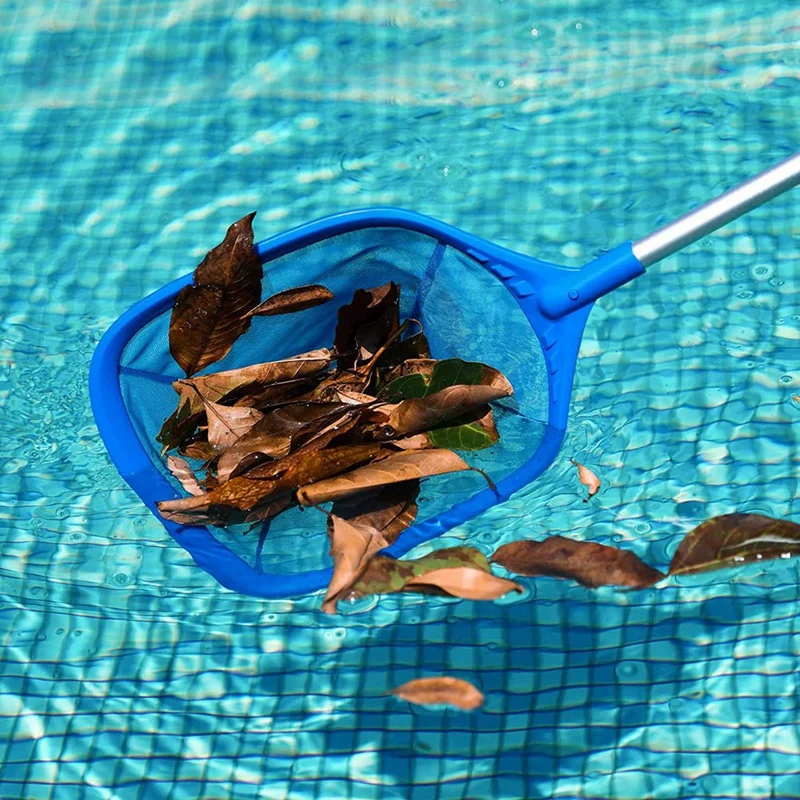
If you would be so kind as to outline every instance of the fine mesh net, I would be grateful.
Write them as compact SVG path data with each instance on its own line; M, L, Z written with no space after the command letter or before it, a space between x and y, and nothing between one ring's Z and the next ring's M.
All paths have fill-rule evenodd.
M398 228L369 228L338 235L287 254L265 264L263 296L301 285L320 282L336 295L329 303L297 314L257 318L224 359L202 372L215 372L278 359L333 344L337 308L350 301L355 289L376 287L392 280L401 286L400 317L421 320L434 358L459 358L486 363L504 373L514 388L513 396L493 405L501 441L486 450L461 454L497 482L517 469L533 455L542 437L547 418L548 388L545 365L538 339L514 297L495 276L465 254L426 235ZM170 475L155 438L165 418L174 411L178 397L170 384L184 375L169 353L168 336L171 308L145 325L129 342L119 362L122 396L135 429L155 467L180 491L177 481ZM315 510L293 509L278 516L261 531L243 537L242 532L211 528L213 535L259 572L298 573L330 566L324 516ZM425 520L464 501L487 485L476 472L434 477L423 482L418 521Z

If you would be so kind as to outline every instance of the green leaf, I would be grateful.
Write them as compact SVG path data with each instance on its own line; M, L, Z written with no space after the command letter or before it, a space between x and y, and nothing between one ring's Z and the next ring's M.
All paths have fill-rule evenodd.
M421 374L415 373L398 378L388 385L381 394L381 399L385 399L389 402L398 402L410 398L419 398L424 397L427 391L427 382L425 377Z
M179 404L178 408L164 422L156 438L162 446L161 456L169 450L181 446L189 440L194 433L203 415L192 411L191 402L188 398Z
M431 430L426 434L433 447L456 450L480 450L490 447L499 440L499 435L495 426L491 409L487 406L452 421L452 424Z
M431 372L416 373L400 377L389 383L381 393L381 397L393 402L410 398L424 398L450 387L458 385L481 385L494 386L507 385L507 381L500 372L479 362L467 362L460 359L448 359L435 362Z
M800 525L788 520L781 520L755 514L734 513L709 519L691 531L683 540L674 554L668 574L689 574L736 566L749 562L800 555Z

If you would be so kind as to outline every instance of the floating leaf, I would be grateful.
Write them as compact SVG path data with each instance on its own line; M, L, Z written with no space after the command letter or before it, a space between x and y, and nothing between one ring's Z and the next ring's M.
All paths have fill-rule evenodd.
M336 500L364 490L399 482L470 469L468 465L456 454L446 450L431 450L427 451L410 451L392 454L378 462L337 477L304 486L298 493L298 501L304 505L316 505L332 500Z
M350 303L341 307L338 312L335 339L335 349L338 356L339 369L351 368L361 361L369 360L382 344L386 344L399 329L399 287L394 283L388 283L382 286L368 290L360 289L356 290Z
M205 403L208 422L208 440L212 447L218 450L222 450L232 445L239 439L250 431L264 416L261 412L253 408L230 407L207 401Z
M394 689L389 693L409 702L420 705L448 705L463 710L473 710L481 706L484 701L484 696L475 686L464 680L448 676L443 676L412 680Z
M173 475L181 484L184 489L192 495L196 496L204 494L191 467L184 459L173 456L167 457L167 465Z
M700 524L684 538L674 555L669 570L669 574L688 574L730 567L749 562L800 555L800 525L791 521L776 519L756 514L734 513L712 518Z
M170 351L188 377L225 356L239 336L249 328L250 319L245 313L257 304L260 298L263 270L254 247L252 225L255 211L230 226L222 243L210 251L195 270L193 285L184 287L177 296L171 316L169 335Z
M323 304L333 298L333 293L325 287L320 285L310 285L291 289L277 293L249 312L249 316L270 316L297 312Z
M588 487L588 497L583 500L587 503L589 499L596 494L600 487L601 483L599 479L591 470L572 459L569 459L571 463L578 468L579 479L582 484Z
M493 555L492 560L514 573L529 576L543 575L574 579L583 586L592 587L607 585L627 586L641 588L649 586L666 576L641 561L634 553L594 543L577 541L559 536L552 536L542 541L532 541L528 540L512 542L499 548Z
M412 524L417 512L416 497L420 488L418 480L400 483L339 501L334 505L328 525L334 569L322 607L324 613L335 613L337 600L361 574L374 554L393 543L402 531Z
M403 592L432 592L444 595L476 599L496 598L510 591L522 591L522 587L515 583L492 575L490 564L484 555L474 548L464 547L456 547L439 550L415 560L397 560L387 557L377 556L370 561L363 573L353 585L353 593L358 596ZM480 571L486 578L471 574Z
M419 586L432 586L443 591L452 596L473 600L491 600L496 599L512 591L523 592L522 586L513 581L498 577L489 572L473 568L460 566L433 570L415 578L407 583L405 587L405 591L412 591Z

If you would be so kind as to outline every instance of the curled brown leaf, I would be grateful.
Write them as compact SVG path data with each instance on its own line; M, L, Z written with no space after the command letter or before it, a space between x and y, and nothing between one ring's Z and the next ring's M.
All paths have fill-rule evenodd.
M248 312L248 316L270 316L298 312L326 303L335 296L326 287L319 285L309 285L286 290L273 295L255 308Z
M553 536L541 541L524 540L512 542L501 547L494 553L492 560L514 573L527 576L553 576L573 579L582 585L592 588L607 585L613 585L643 588L651 585L665 577L662 573L641 561L634 553L596 543L577 541L559 536Z
M601 485L601 482L594 472L570 458L570 462L577 467L580 482L588 488L588 496L583 500L586 502L597 493Z
M298 493L298 500L303 505L316 505L332 500L336 500L361 491L389 484L470 469L469 465L453 452L445 450L430 450L426 451L410 451L391 454L380 461L336 477L304 486Z

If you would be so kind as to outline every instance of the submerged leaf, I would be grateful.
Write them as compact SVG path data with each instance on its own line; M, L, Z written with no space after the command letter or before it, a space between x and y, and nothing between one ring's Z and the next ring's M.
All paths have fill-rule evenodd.
M756 514L733 513L712 518L700 524L685 537L676 551L670 565L669 574L688 574L718 569L754 561L788 557L800 555L800 525L791 521L776 519Z
M514 573L527 576L551 576L574 579L583 586L594 587L609 585L628 586L636 588L647 587L664 578L663 574L641 561L634 553L590 542L577 541L559 536L552 536L542 541L515 541L501 547L494 553L492 560Z
M196 477L191 467L184 459L170 455L167 459L167 465L171 472L180 483L185 490L195 497L204 493L198 482Z
M578 468L579 479L582 484L588 487L588 496L583 500L587 503L589 499L596 494L600 487L601 483L599 479L591 470L572 459L569 459L571 463Z
M484 695L470 683L464 680L448 676L443 676L412 680L394 689L389 693L409 702L421 705L447 705L464 710L473 710L481 706L484 701Z
M430 450L428 451L409 451L392 454L378 462L330 479L306 485L298 492L298 499L302 505L316 505L332 500L336 500L364 490L399 482L471 469L457 454L444 450Z
M273 295L248 313L252 316L270 316L297 312L323 304L333 298L333 293L325 287L320 285L309 285L286 290Z
M172 312L169 334L170 352L189 377L226 355L238 337L250 327L250 318L245 313L257 304L260 298L263 271L253 243L252 223L255 211L230 226L222 243L210 251L194 272L193 285L184 287L178 294Z

